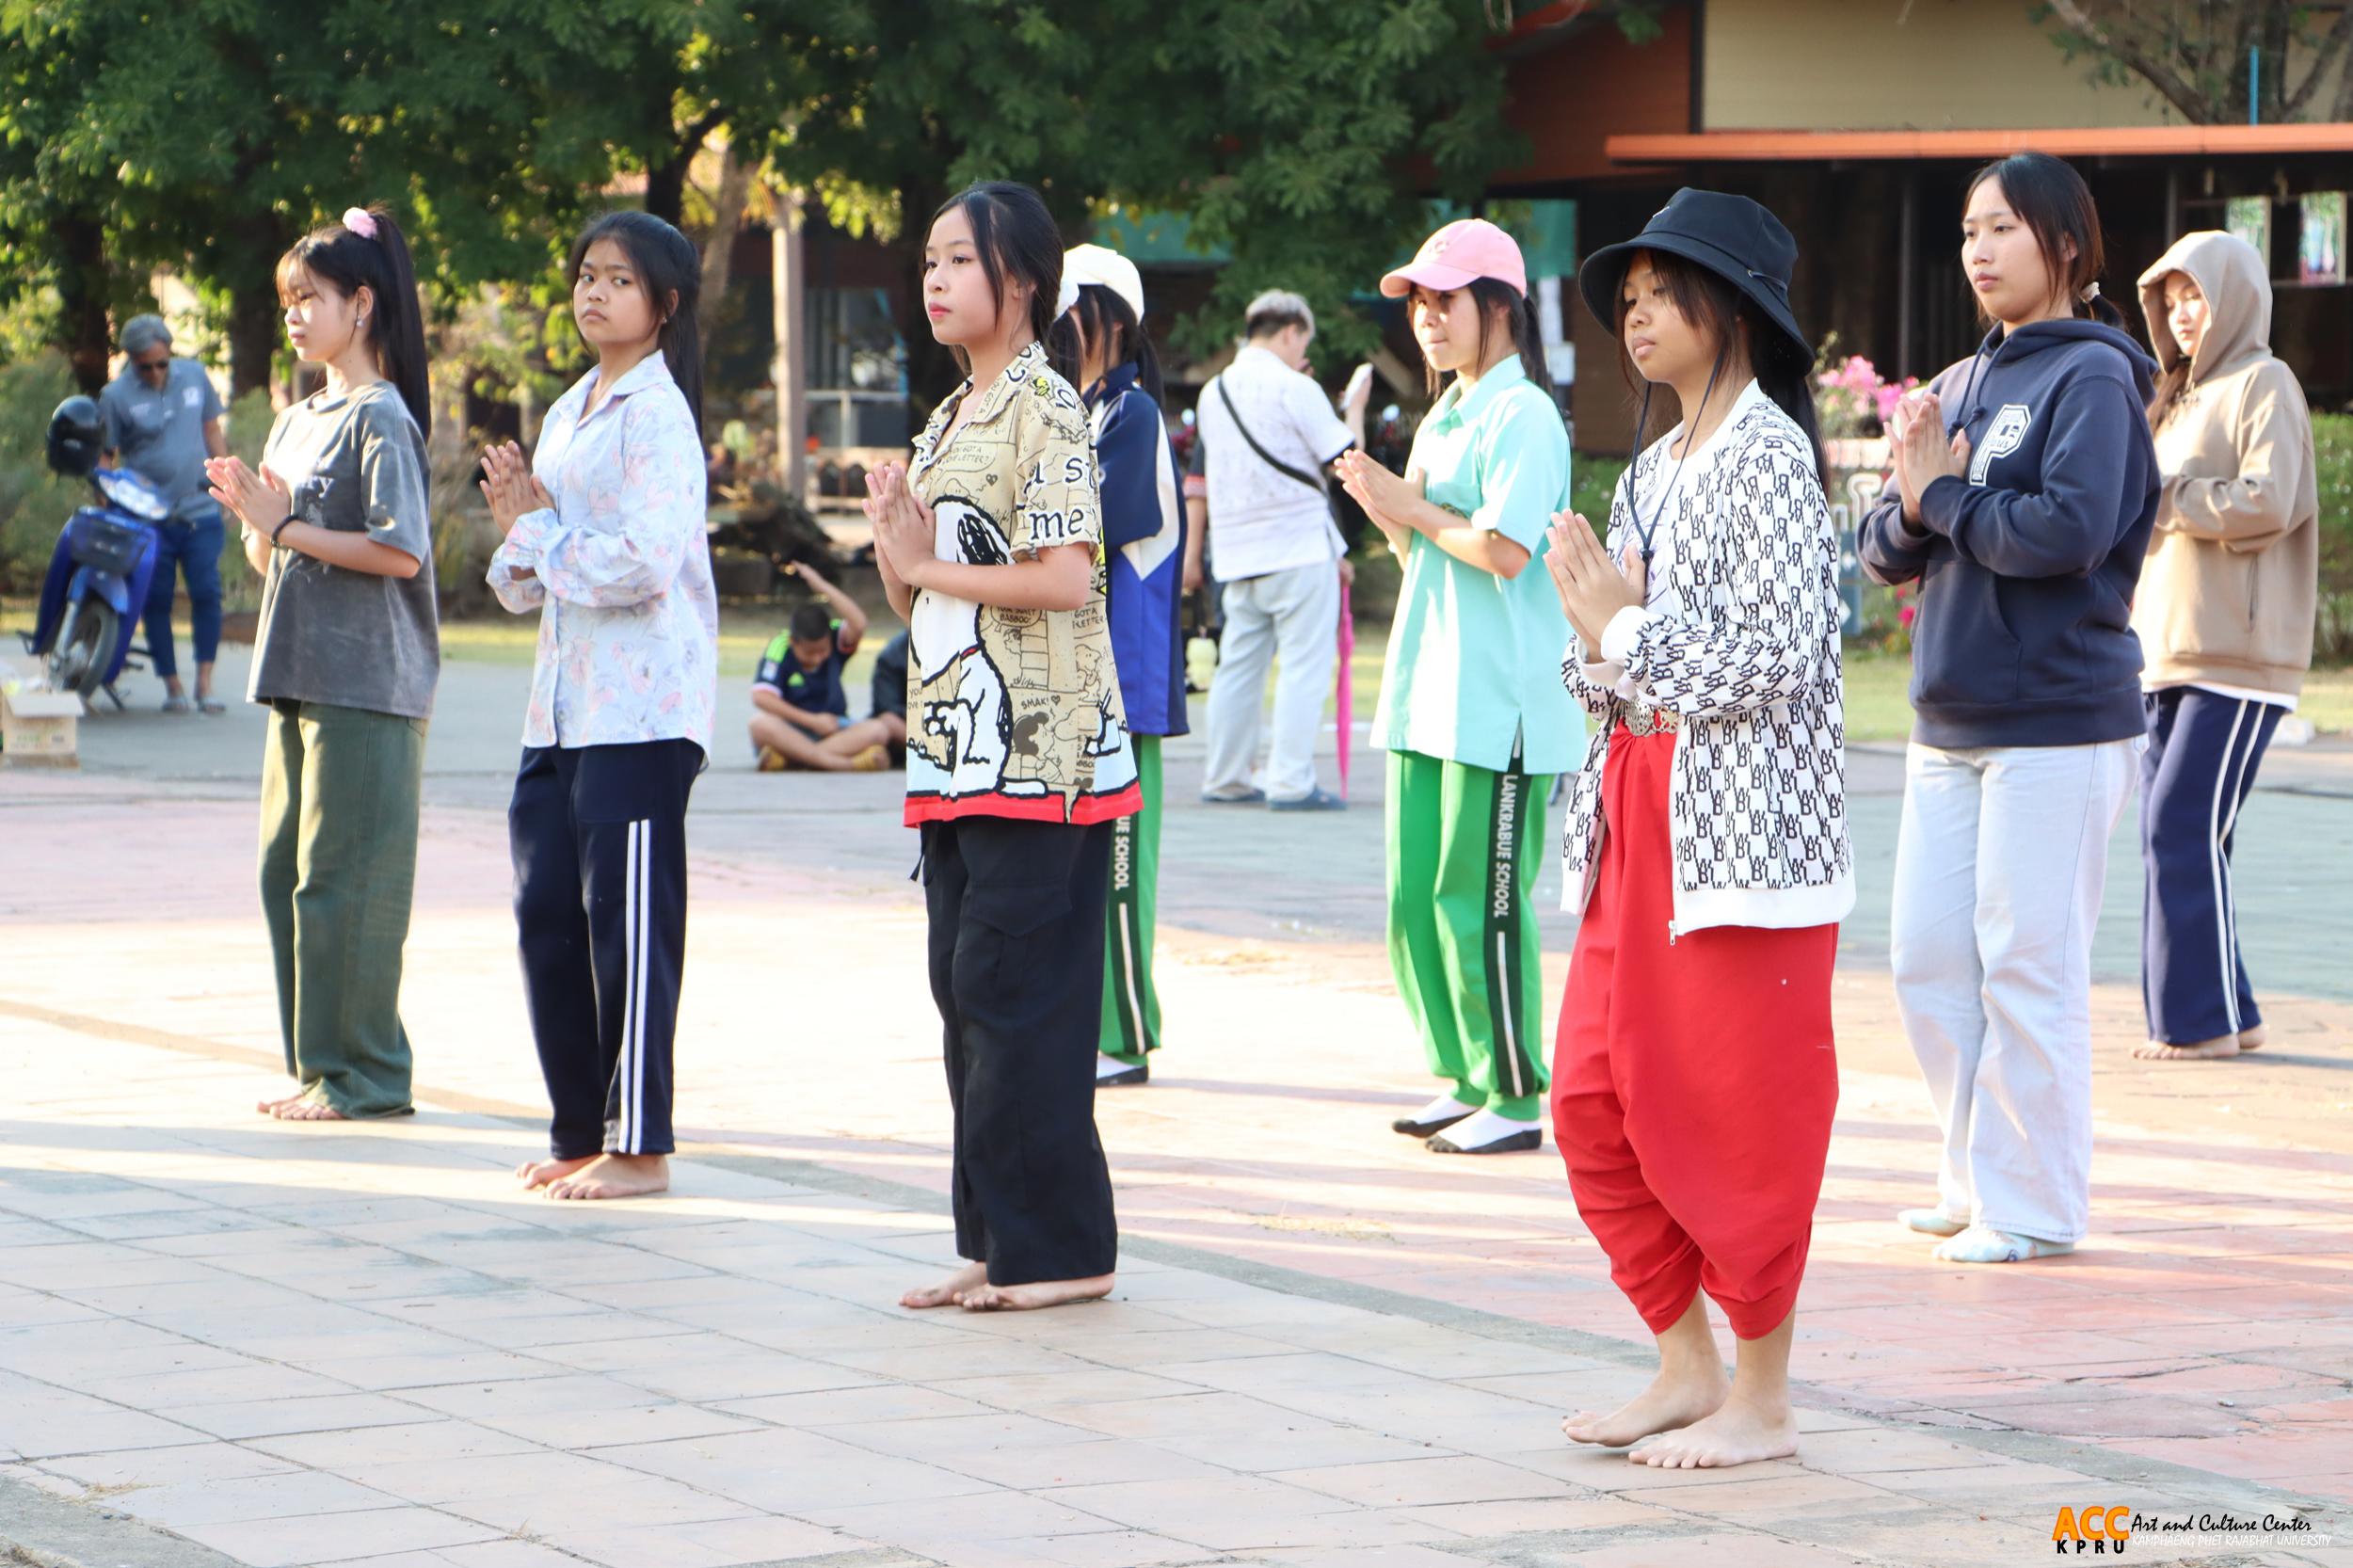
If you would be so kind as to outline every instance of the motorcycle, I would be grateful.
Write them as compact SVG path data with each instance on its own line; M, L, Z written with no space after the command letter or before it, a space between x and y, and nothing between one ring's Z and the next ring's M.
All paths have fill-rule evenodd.
M86 395L61 402L50 422L47 440L49 467L62 476L88 478L99 504L77 508L61 530L44 583L35 630L25 640L29 652L44 661L51 690L74 692L88 701L103 688L119 711L127 706L113 685L127 664L155 566L158 545L156 526L170 516L170 501L158 488L129 469L101 467L103 427L97 404Z

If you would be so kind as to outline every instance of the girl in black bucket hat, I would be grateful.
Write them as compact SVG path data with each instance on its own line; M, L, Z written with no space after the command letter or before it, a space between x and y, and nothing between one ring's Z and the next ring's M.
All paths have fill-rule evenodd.
M1569 795L1563 902L1583 913L1563 1000L1552 1086L1553 1124L1579 1211L1660 1346L1660 1370L1649 1389L1618 1411L1569 1416L1566 1434L1663 1468L1718 1466L1782 1457L1797 1445L1786 1384L1795 1310L1837 1095L1830 1000L1837 926L1854 900L1844 797L1836 533L1827 507L1809 376L1813 353L1786 301L1796 246L1773 215L1745 198L1685 189L1635 238L1590 257L1578 278L1587 306L1616 331L1646 388L1672 387L1686 419L1634 459L1612 498L1607 550L1581 515L1558 516L1546 559L1575 634L1563 678L1598 723ZM1721 1304L1739 1340L1737 1375L1727 1384L1702 1292Z

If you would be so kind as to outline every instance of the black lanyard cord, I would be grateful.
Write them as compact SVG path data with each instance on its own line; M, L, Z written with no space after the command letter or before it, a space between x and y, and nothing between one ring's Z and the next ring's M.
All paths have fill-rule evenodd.
M1641 558L1646 568L1652 560L1655 533L1670 499L1674 495L1682 469L1692 450L1696 424L1704 413L1723 368L1731 345L1727 343L1720 348L1699 409L1688 413L1684 424L1686 434L1683 450L1645 524L1642 519L1641 502L1629 476L1628 490L1629 516L1635 532ZM1651 397L1651 385L1646 382L1641 412L1638 419L1634 461L1640 461L1641 435Z

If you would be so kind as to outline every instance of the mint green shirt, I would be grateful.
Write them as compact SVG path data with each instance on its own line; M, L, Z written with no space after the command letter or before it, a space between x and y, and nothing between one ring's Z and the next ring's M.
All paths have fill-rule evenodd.
M1500 771L1510 767L1516 745L1524 771L1541 776L1567 771L1582 760L1585 725L1560 675L1570 632L1542 556L1552 514L1569 504L1570 448L1562 420L1553 401L1528 380L1517 355L1496 363L1465 396L1460 382L1449 387L1418 429L1409 461L1424 472L1426 499L1527 548L1532 559L1510 581L1457 560L1422 536L1414 537L1407 555L1371 736L1376 744Z

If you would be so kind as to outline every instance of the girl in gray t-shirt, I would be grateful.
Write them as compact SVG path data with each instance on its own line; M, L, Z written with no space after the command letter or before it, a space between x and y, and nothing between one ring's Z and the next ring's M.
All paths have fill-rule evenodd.
M424 435L430 426L420 304L407 242L387 212L355 208L299 241L280 261L277 276L296 355L326 371L326 387L279 416L258 473L235 457L207 462L214 497L242 520L242 547L265 582L248 696L269 709L263 784L262 896L274 952L281 1033L296 1093L259 1106L280 1120L338 1120L410 1112L411 1051L396 1006L413 888L424 737L440 664Z

